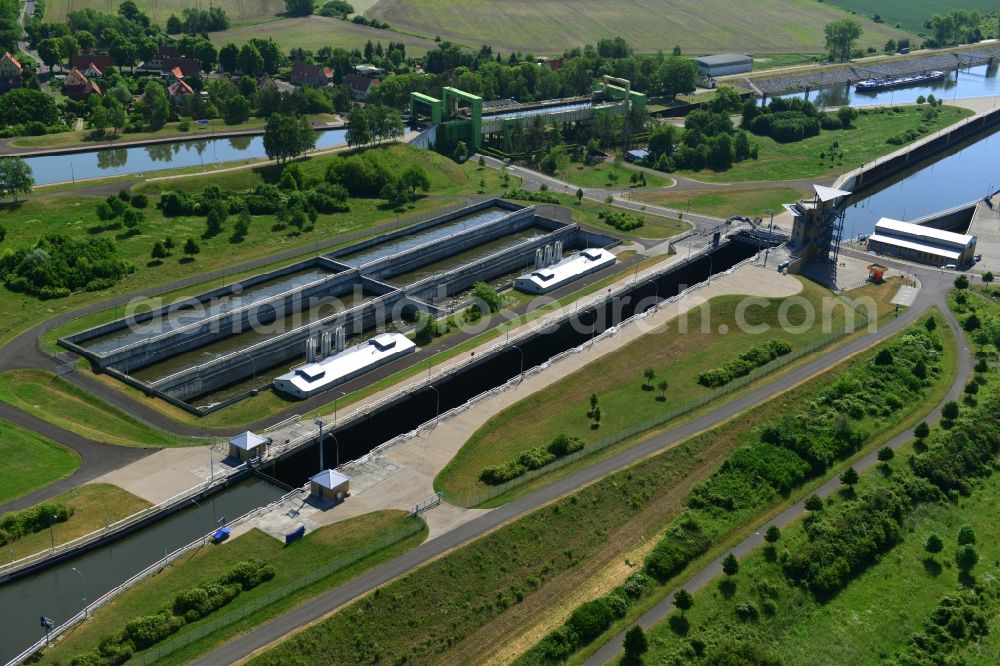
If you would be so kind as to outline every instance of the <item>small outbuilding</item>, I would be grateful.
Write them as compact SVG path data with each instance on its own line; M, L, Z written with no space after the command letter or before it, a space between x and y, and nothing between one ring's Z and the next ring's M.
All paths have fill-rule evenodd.
M260 453L259 449L269 443L269 439L249 431L236 436L229 440L229 452L231 456L239 458L241 460L248 460L258 456Z
M695 59L699 69L699 74L703 77L714 77L751 72L753 67L753 59L748 55L730 53L704 56Z
M349 477L335 470L330 469L326 469L310 478L310 492L325 501L343 501L349 494Z
M632 149L625 152L625 159L630 162L641 162L649 157L649 150L638 148L640 149Z

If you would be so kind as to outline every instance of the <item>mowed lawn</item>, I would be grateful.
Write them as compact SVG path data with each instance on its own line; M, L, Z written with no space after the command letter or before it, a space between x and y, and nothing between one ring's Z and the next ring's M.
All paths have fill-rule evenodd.
M148 507L150 503L114 485L93 483L81 486L71 491L48 500L45 504L62 504L73 510L73 515L65 522L53 524L52 531L56 545L66 542L105 527L106 521L113 523ZM5 546L13 555L13 559L19 559L49 548L52 540L48 529L23 537Z
M698 375L734 358L749 348L774 339L788 341L794 352L827 337L830 331L844 331L844 307L833 308L828 331L824 332L817 315L817 323L803 333L783 330L778 321L781 299L768 299L769 307L746 309L745 320L748 325L769 327L765 333L741 332L735 322L743 296L724 296L711 299L707 309L695 309L621 348L598 359L552 385L525 398L507 408L478 429L436 478L435 487L459 497L471 497L490 488L478 479L482 469L517 457L522 451L545 444L561 433L579 438L587 445L660 414L694 405L712 394L712 390L697 383ZM827 289L800 277L803 288L799 295L821 312L824 298L833 298ZM660 391L644 389L643 370L650 366L656 373L653 386L665 379L669 385L665 401L659 401ZM588 400L591 393L598 395L602 418L599 429L591 429ZM788 308L788 324L799 327L803 322L803 307ZM877 291L866 289L863 293L885 301L897 286L888 284ZM729 330L720 334L722 324ZM848 296L855 297L861 294L848 292ZM683 325L687 332L678 332Z
M0 475L4 480L0 487L0 503L6 502L43 487L74 472L81 464L80 456L73 451L65 447L5 421L0 420Z
M555 196L560 204L571 209L574 219L593 228L620 236L638 238L670 238L686 231L691 228L690 223L674 218L663 217L631 210L624 210L620 208L611 208L605 204L600 204L588 199L578 202L573 194L549 190L549 194ZM608 209L629 214L641 218L644 222L643 226L628 232L619 232L606 223L599 217L599 213ZM522 202L529 206L533 202Z
M788 187L744 188L735 186L708 190L662 190L640 189L633 191L631 199L665 207L680 211L699 213L723 219L733 215L741 215L750 217L761 216L767 222L769 214L764 211L773 210L777 213L782 211L781 204L791 203L803 197L807 191Z
M573 162L556 174L556 178L569 182L579 187L599 189L604 188L618 190L624 188L629 185L629 179L635 174L640 173L639 170L623 164L620 168L614 168L612 164L604 162L593 165L587 165ZM647 187L664 187L672 185L674 181L670 178L661 176L648 172L641 172L645 175Z
M513 50L536 54L561 54L564 50L618 35L622 36L640 53L668 52L676 44L689 53L729 52L762 53L816 52L824 50L824 24L845 17L848 13L811 0L761 0L751 3L740 0L706 0L695 3L685 0L663 0L653 3L630 0L607 2L603 0L511 0L504 2L489 0L381 0L367 14L389 23L393 28L431 37L437 36L477 48L481 44L488 44L506 54ZM881 48L888 38L903 36L902 31L861 18L864 32L858 46Z
M382 541L411 526L406 512L389 510L371 513L317 529L290 547L255 528L221 546L210 545L187 554L172 563L170 567L142 582L95 613L89 621L78 626L53 648L47 651L41 663L69 663L73 656L97 647L101 639L120 630L125 623L138 616L152 614L169 605L180 591L212 581L238 562L253 558L264 560L276 568L277 576L249 591L243 592L232 602L206 618L182 629L182 633L210 623L213 617L245 607L257 600L344 555L364 549L376 549ZM198 642L194 647L203 649L229 636L249 628L358 573L417 545L426 537L427 529L423 528L395 543L378 550L326 578L281 599L244 620ZM187 649L171 656L169 663L181 663L197 654L198 650Z
M706 168L699 171L681 170L676 173L698 180L709 182L746 182L787 180L822 177L833 177L856 168L878 157L894 152L911 142L898 145L887 144L886 139L899 133L924 127L926 131L921 137L946 127L973 114L971 110L944 105L935 119L926 123L922 120L923 108L919 106L897 107L901 112L882 109L862 110L851 129L821 130L818 135L794 143L779 143L766 136L750 135L751 144L759 145L759 159L750 159L735 164L728 171L716 172Z
M427 171L431 184L430 194L407 204L401 214L385 208L382 199L350 199L350 212L319 215L313 231L300 234L271 231L275 216L254 216L247 236L240 244L229 241L237 216L230 216L221 234L209 239L202 238L206 228L204 216L164 218L150 200L140 234L124 238L121 229L108 229L97 219L96 208L105 193L118 191L114 186L102 187L100 180L87 187L100 187L102 195L88 194L87 188L76 192L42 189L26 201L0 203L0 222L7 230L4 248L29 246L45 234L57 233L80 237L104 237L114 239L122 255L133 262L136 270L110 289L97 292L84 292L46 301L0 288L0 343L30 325L97 301L150 288L199 273L227 268L281 251L298 248L305 252L316 243L411 215L428 215L436 209L457 203L464 195L477 192L480 179L485 179L487 193L499 188L499 174L494 170L477 171L471 161L461 166L442 155L400 144L387 147L370 149L386 153L399 170L410 164L419 164ZM264 180L277 180L279 171L271 162L257 166L211 174L186 171L185 177L164 179L171 172L161 172L131 188L151 196L172 188L197 194L210 184L233 189L252 188ZM298 161L305 174L321 177L328 163L341 157L327 153ZM150 253L155 242L169 236L175 241L178 250L160 264L151 264ZM183 263L180 249L188 237L196 238L201 250L193 262Z
M728 598L721 593L719 580L695 596L694 607L685 614L691 626L686 636L679 635L663 622L649 633L651 652L645 656L646 663L658 663L661 658L679 651L700 635L727 632L726 638L758 640L786 666L810 666L814 664L878 664L904 647L911 635L924 630L941 598L957 590L958 570L954 563L957 530L966 523L976 530L979 562L973 572L976 577L996 576L1000 552L996 518L1000 509L1000 474L994 473L990 478L976 481L971 495L954 502L919 503L905 521L900 543L886 552L831 599L822 603L806 590L790 585L781 571L781 565L759 548L743 560L735 578L735 594ZM755 586L766 581L776 586L774 616L763 615L752 628L735 620L735 607L746 600L761 604ZM967 659L960 663L994 666L1000 659L1000 643L995 635L988 637L981 650L974 646L958 653ZM777 544L777 551L793 550L806 539L800 522L785 530ZM924 542L932 531L941 536L945 547L928 566ZM873 469L863 475L858 489L865 488L879 472ZM905 467L908 451L901 451L891 466ZM994 617L992 634L1000 628L1000 618Z
M110 444L140 447L174 447L203 445L207 440L177 436L152 427L55 375L41 370L24 369L0 372L0 400L64 429L94 440Z
M374 44L381 42L385 47L390 42L404 43L408 56L420 56L436 47L432 38L426 38L389 30L378 29L328 17L315 15L307 17L289 18L281 17L235 25L226 31L209 33L209 38L218 47L230 42L241 45L252 38L265 36L273 38L285 53L292 48L302 48L315 51L325 46L350 50L363 48L368 40Z
M997 9L996 0L825 0L831 5L855 12L862 16L873 17L878 13L885 24L891 25L900 24L903 29L916 33L929 32L923 25L924 21L934 14L947 12L958 9L973 10L989 13Z

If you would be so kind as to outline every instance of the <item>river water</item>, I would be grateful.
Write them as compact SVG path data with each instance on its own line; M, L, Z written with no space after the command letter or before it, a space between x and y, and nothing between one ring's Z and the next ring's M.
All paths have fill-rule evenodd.
M46 569L38 573L0 586L0 661L5 662L45 634L40 627L39 616L45 616L53 620L57 626L82 610L84 593L91 602L171 551L210 532L221 518L231 520L257 507L265 505L281 496L286 491L255 478L244 481L195 504L121 540ZM212 547L225 548L227 544L223 543ZM80 571L83 577L72 571L74 567ZM193 585L204 581L192 580Z
M86 179L124 175L139 175L158 170L209 165L225 162L266 157L262 135L258 135L155 144L133 147L109 148L87 152L24 158L33 171L36 185L40 185ZM345 144L346 129L317 132L316 150Z
M874 92L856 92L853 84L846 84L817 88L808 92L793 93L779 96L785 98L795 97L808 99L818 106L827 107L848 105L863 106L908 103L916 102L918 97L932 95L946 101L958 99L1000 95L1000 60L990 65L981 65L949 71L945 79L924 85Z
M852 199L847 206L844 227L844 238L853 238L860 234L870 234L881 216L905 221L911 220L975 200L1000 188L1000 165L995 152L1000 146L1000 135L995 131L964 143L949 151L937 154Z

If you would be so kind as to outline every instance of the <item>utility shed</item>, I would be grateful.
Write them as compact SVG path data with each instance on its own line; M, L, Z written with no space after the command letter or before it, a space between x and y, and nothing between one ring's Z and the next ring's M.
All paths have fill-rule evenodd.
M882 217L876 224L874 233L868 239L869 250L881 254L938 266L953 264L959 267L972 262L975 255L977 239L975 236L945 231L922 225L904 222Z
M256 457L258 454L257 449L262 446L268 443L268 438L261 436L249 431L236 436L229 440L229 454L242 460L247 460Z
M335 470L326 469L310 478L310 492L313 494L326 501L341 501L349 495L349 477Z
M750 56L730 53L704 56L697 58L696 62L699 68L699 74L704 77L715 77L733 74L752 72L753 61Z

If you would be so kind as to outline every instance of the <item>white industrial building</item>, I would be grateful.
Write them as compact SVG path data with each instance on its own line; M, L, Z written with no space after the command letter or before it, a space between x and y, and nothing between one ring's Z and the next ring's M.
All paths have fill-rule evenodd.
M305 364L275 379L273 385L277 391L299 398L307 398L364 374L415 350L416 345L404 335L397 333L385 333L376 336L361 344L318 360L311 359Z
M705 77L716 77L734 74L752 72L753 61L750 56L730 53L704 56L696 58L700 76Z
M595 272L612 265L617 261L615 255L605 249L584 249L577 254L564 259L561 258L561 243L554 253L546 252L544 260L536 261L536 269L515 279L514 288L525 293L543 294L570 283L585 275Z
M939 266L951 264L960 266L971 263L975 257L977 240L976 236L945 231L922 225L904 222L887 218L882 218L876 223L874 232L868 239L868 249L879 254Z

